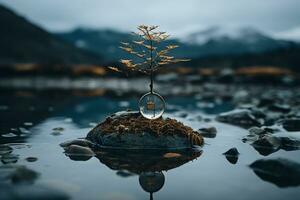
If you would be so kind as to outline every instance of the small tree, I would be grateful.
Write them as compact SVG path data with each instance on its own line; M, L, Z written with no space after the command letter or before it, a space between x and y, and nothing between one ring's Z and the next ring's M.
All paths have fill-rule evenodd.
M177 59L169 55L170 51L178 47L178 45L163 45L162 42L166 40L170 36L165 32L158 31L158 26L153 26L141 25L137 27L138 31L133 33L136 39L130 42L121 42L120 48L125 51L132 55L133 59L122 59L121 62L125 67L123 70L119 68L115 67L108 67L112 70L119 72L131 71L140 72L146 74L150 76L150 92L153 93L153 80L154 72L158 70L161 66L178 63L178 62L189 61L189 59Z

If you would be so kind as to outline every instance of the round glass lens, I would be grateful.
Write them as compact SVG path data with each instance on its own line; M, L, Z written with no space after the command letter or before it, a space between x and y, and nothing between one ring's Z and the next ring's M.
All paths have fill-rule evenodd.
M145 118L150 119L156 119L162 116L163 112L164 114L165 104L164 100L159 94L152 92L154 93L149 92L151 93L147 93L140 98L139 102L139 106L140 112Z

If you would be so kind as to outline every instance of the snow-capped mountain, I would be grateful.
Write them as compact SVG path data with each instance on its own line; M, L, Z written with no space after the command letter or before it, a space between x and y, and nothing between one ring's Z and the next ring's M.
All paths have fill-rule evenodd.
M253 28L227 29L215 26L210 28L190 34L186 37L182 37L178 39L174 38L166 41L181 46L173 52L175 56L193 58L221 55L236 55L248 53L261 53L278 49L287 48L294 44L293 42L275 39ZM74 44L78 47L88 50L100 55L104 55L109 60L118 60L122 58L126 58L127 53L118 48L121 41L129 41L133 38L131 34L115 30L95 29L78 28L70 32L56 34L65 40Z
M272 38L261 32L255 29L250 27L236 28L222 28L218 26L215 26L196 32L190 34L185 37L181 38L181 41L186 43L193 44L202 45L211 40L215 41L232 40L240 40L247 43L252 44L250 43L255 43L262 40L273 40Z
M205 47L207 47L208 52L219 54L228 54L251 53L259 53L275 49L284 48L291 46L291 42L273 38L270 36L260 31L250 27L236 28L223 28L215 26L196 32L192 33L187 36L180 39L181 42L191 45L195 45Z

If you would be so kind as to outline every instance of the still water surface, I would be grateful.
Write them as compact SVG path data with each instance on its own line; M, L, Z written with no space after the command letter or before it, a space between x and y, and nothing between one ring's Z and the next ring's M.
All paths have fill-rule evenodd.
M142 189L139 180L139 175L133 174L121 168L111 166L107 163L101 162L96 156L84 161L75 161L66 156L59 144L67 140L83 137L99 122L111 113L129 108L136 109L138 95L120 98L109 95L94 95L78 92L80 91L64 92L3 91L0 100L1 135L0 144L9 144L14 150L9 153L14 156L15 160L6 162L2 155L0 166L0 187L2 198L12 199L12 195L2 191L7 190L18 191L25 187L29 191L33 188L51 188L54 192L47 194L55 199L54 193L63 194L56 199L67 197L80 200L85 199L101 199L106 200L119 199L132 200L149 199L151 195ZM201 156L167 171L162 171L164 178L163 188L153 194L153 198L162 200L171 199L271 199L297 199L300 195L300 186L280 187L270 181L264 180L255 174L249 165L259 159L284 158L300 163L300 151L286 151L280 150L268 156L262 156L250 145L242 142L242 138L247 134L247 130L234 126L213 121L215 114L233 109L231 103L209 104L201 102L192 96L185 97L166 97L167 106L165 115L175 118L197 130L202 127L215 126L218 132L216 138L205 138L205 145L199 149ZM39 175L30 181L19 183L13 183L4 176L6 166L25 166L29 169L34 171ZM231 164L222 153L235 146L241 152L237 164ZM32 156L38 160L25 159ZM32 190L31 195L38 191Z

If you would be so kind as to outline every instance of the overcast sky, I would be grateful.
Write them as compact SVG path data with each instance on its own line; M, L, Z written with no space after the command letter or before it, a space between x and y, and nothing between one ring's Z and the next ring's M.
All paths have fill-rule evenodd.
M212 26L219 26L227 28L244 27L253 27L278 37L300 39L300 0L0 0L0 4L6 5L35 23L52 32L69 30L81 26L95 28L112 28L127 31L133 30L138 24L154 24L176 36L203 29Z

